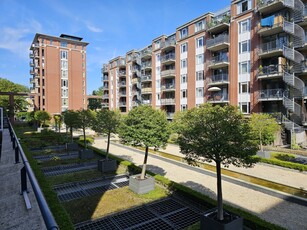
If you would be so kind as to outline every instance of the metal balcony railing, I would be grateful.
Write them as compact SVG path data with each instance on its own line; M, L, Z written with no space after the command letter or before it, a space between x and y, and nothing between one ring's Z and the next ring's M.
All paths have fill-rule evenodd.
M151 100L144 100L143 99L142 104L151 104Z
M162 90L175 90L175 83L168 83L166 84L162 84L161 87Z
M229 24L230 20L230 16L228 15L226 15L219 20L214 20L214 19L210 22L207 24L207 28L210 29L218 26L225 23L228 24Z
M229 37L228 33L227 35L225 34L221 34L223 35L220 35L212 39L208 39L206 44L207 48L210 48L217 45L225 43L229 43Z
M261 44L259 52L261 53L259 54L271 52L279 50L283 50L283 44L284 46L283 42L277 40L273 40L275 41L272 41Z
M262 100L276 99L281 100L283 99L283 92L284 90L280 88L276 88L278 89L273 89L259 90L259 95L258 93L259 97L258 98Z
M166 40L166 41L161 43L160 48L163 49L171 46L175 46L176 45L176 41L174 40Z
M147 48L141 51L141 57L151 56L152 54L152 49L148 48Z
M162 70L161 73L161 77L174 76L175 76L175 69L169 69L167 70Z
M227 74L219 74L217 75L213 75L211 78L211 82L208 83L219 83L228 82L229 80L229 75Z
M152 76L150 75L142 75L141 77L141 81L151 81L152 80Z
M275 64L277 65L271 65L260 67L258 68L257 75L259 77L263 77L273 75L282 75L284 70L284 66L280 64Z
M109 94L105 94L101 97L104 99L108 99L109 98Z
M161 99L161 105L174 105L175 103L175 98L164 98L166 99Z
M228 54L224 53L226 54L222 54L214 57L209 61L209 65L211 65L225 62L229 62Z
M150 68L152 67L152 63L150 62L143 62L141 65L141 69L145 69Z
M104 72L108 72L109 69L108 64L103 64L102 71L102 72L106 73Z
M108 81L109 80L108 76L103 76L102 79L104 81Z
M225 102L229 101L228 96L228 94L218 93L213 93L208 97L208 101L211 102Z
M176 59L175 54L176 53L171 53L167 54L161 57L161 62L171 61L175 61L175 57Z

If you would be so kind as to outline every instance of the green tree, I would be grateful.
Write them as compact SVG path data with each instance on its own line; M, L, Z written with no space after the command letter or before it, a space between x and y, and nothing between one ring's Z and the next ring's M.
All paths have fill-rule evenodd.
M66 126L66 130L69 129L70 133L71 144L72 142L73 144L73 129L77 129L80 126L78 121L79 119L79 115L76 111L72 110L68 110L64 112L63 113L63 120Z
M51 120L52 117L51 116L47 111L43 111L39 110L35 112L34 116L35 120L39 122L40 126L41 127L45 126L47 121Z
M110 143L110 139L111 133L116 133L121 120L121 117L119 112L117 111L112 111L105 109L102 110L97 112L95 118L94 122L92 127L95 132L100 133L107 134L108 139L107 146L107 153L106 157L108 160L109 149Z
M177 120L179 133L178 142L182 153L186 155L185 159L191 164L197 164L197 160L210 162L214 161L216 163L217 183L218 220L223 220L223 205L222 192L221 169L221 165L227 167L232 164L238 167L252 167L257 160L251 156L256 155L257 145L253 139L251 129L248 123L238 111L237 107L231 106L226 106L222 107L218 106L213 106L209 103L200 106L199 108L194 108L188 111Z
M103 91L103 87L99 87L98 90L93 90L92 95L97 96L101 96L101 98L89 98L88 101L88 109L94 110L101 109L102 107L102 99Z
M148 147L158 147L165 146L170 134L168 121L167 121L165 112L158 110L156 110L149 106L142 105L131 110L125 118L119 132L120 138L126 143L134 145L141 145L145 147L145 154L143 166L141 175L141 179L145 178L146 167L148 155Z
M59 114L55 115L54 114L55 127L58 132L60 132L61 128L61 127L63 120L62 116Z
M25 97L23 96L15 96L14 99L14 106L10 108L9 97L10 96L0 96L0 106L4 108L4 111L9 111L9 113L13 113L13 114L19 111L24 111L27 109L28 103ZM0 92L11 92L18 93L16 92L24 93L28 93L29 91L28 87L18 84L12 82L6 79L2 78L0 78Z
M77 127L82 129L83 133L84 143L85 149L87 149L86 134L86 129L91 127L93 123L95 117L95 113L93 111L89 110L82 109L77 111L78 115L77 122Z

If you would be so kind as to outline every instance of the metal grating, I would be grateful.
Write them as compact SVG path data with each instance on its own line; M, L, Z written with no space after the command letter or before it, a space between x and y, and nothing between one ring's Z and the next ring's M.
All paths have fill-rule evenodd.
M63 160L66 159L73 159L78 157L78 153L77 152L73 152L71 153L56 154L44 155L40 155L34 156L34 159L42 161L48 161L52 160L53 157L57 157Z
M69 173L86 170L96 168L97 166L97 162L88 162L90 163L72 164L64 165L48 167L42 168L42 171L45 176L54 176Z
M195 223L200 220L200 214L192 210L188 204L181 203L179 200L172 197L173 198L168 198L146 205L136 208L125 211L115 214L93 221L89 221L82 223L78 224L75 226L77 230L109 229L113 227L113 229L138 230L154 230L158 229L162 230L175 229L183 229Z
M130 185L129 184L129 180L124 181L120 182L113 183L120 188L126 186Z
M124 183L128 184L128 177L124 175L125 176L120 176L116 178L111 179L111 178L106 179L102 178L86 181L74 183L70 183L61 185L54 187L54 191L57 192L60 202L64 202L84 197L94 195L105 192L105 191L115 189L119 187L120 186L116 186L117 181L119 181L119 183L124 184Z

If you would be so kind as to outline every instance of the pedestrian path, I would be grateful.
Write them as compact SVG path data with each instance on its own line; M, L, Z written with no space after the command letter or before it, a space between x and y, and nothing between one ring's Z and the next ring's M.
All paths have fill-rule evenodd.
M307 208L306 201L298 202L292 202L292 196L275 191L270 189L245 182L225 176L223 176L223 197L225 202L232 205L246 210L256 215L265 220L282 226L288 229L298 229L307 230L306 219ZM155 173L163 175L171 180L182 184L216 199L216 177L215 173L198 168L191 167L183 163L178 162L158 156L150 154L148 160L148 165L147 169ZM300 188L301 187L307 188L307 174L259 164L254 169L240 169L244 173L259 177L264 176L266 179ZM141 165L145 154L139 150L117 144L111 144L110 151L112 154L133 162L137 165ZM100 149L106 149L106 139L95 139L94 146ZM180 154L178 146L170 145L164 151L174 154Z
M0 230L24 230L28 229L35 230L41 230L46 229L42 216L35 198L35 195L29 182L28 185L28 196L30 200L32 208L28 210L26 207L24 199L22 195L20 195L21 186L20 175L20 170L23 166L23 163L15 164L15 159L14 157L15 151L13 150L8 129L4 129L3 135L2 152L0 163Z

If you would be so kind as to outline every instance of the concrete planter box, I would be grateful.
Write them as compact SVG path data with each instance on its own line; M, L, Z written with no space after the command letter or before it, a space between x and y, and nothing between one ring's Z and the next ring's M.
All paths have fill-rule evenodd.
M259 150L258 152L257 150L257 156L261 157L262 158L270 159L271 156L269 151L263 151Z
M217 214L217 208L216 208L206 211L201 217L201 230L243 230L243 218L236 215L228 212L224 212L224 219L229 221L220 222L213 217Z
M79 145L76 143L67 143L66 145L66 149L69 151L74 151L79 150Z
M92 149L81 149L83 150L79 150L79 158L82 159L90 159L94 157L94 153Z
M140 178L140 174L136 174L138 175L130 176L129 179L129 188L133 191L138 194L144 194L149 192L153 190L154 190L155 184L155 179L152 177L145 176L145 178L144 180L138 179Z
M116 171L117 167L117 161L113 159L102 159L104 160L99 160L97 161L98 171L103 172Z

